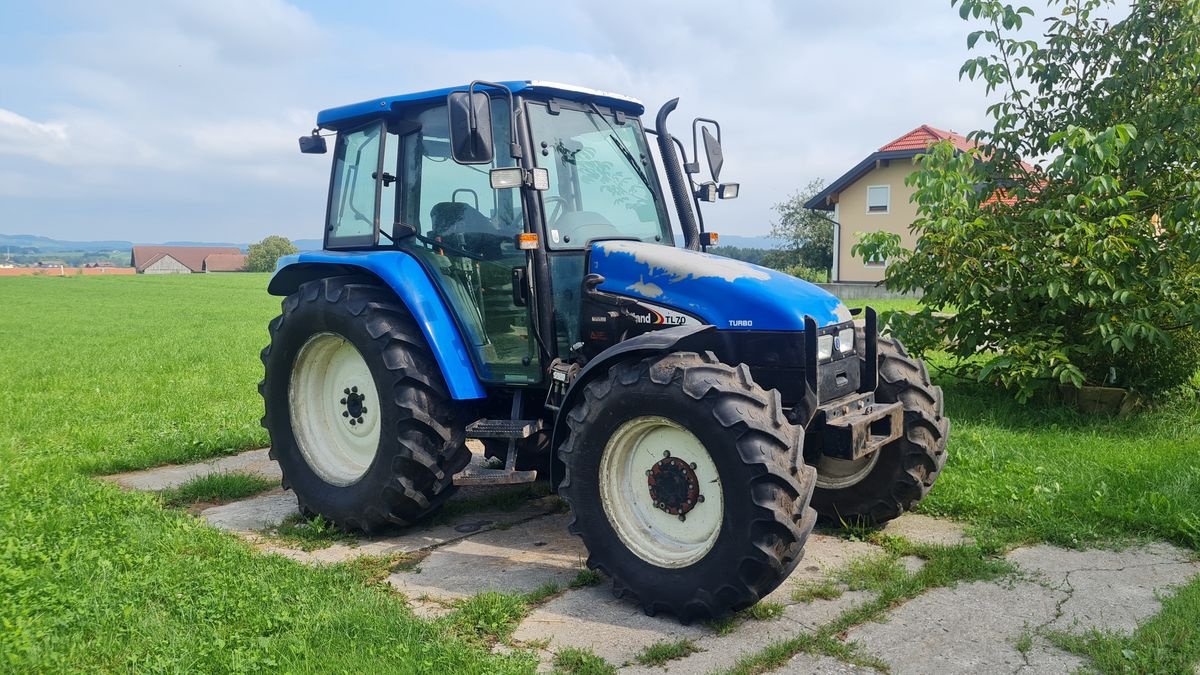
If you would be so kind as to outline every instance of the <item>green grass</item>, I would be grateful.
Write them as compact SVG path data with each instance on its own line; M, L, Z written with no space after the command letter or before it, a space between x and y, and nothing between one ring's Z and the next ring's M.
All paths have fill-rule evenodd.
M832 600L843 596L843 590L840 585L829 579L820 579L797 584L793 590L791 596L794 601L808 603L818 599L823 600Z
M185 507L200 503L226 503L252 496L279 486L278 480L270 480L256 475L232 472L202 475L175 487L161 491L159 495L165 506Z
M684 658L700 650L691 639L683 639L671 642L661 641L648 646L636 655L635 659L637 663L652 667L661 666L670 661Z
M602 658L594 654L591 650L575 648L563 648L556 655L553 661L555 672L573 675L615 675L617 669Z
M398 597L343 566L315 569L255 552L235 537L215 531L152 495L125 492L90 475L207 459L262 445L259 351L267 341L266 324L278 311L278 299L265 295L266 275L196 275L184 277L9 278L0 280L0 374L0 598L0 670L290 670L526 671L534 667L527 654L502 659L441 623L415 619ZM1075 548L1157 538L1200 550L1200 402L1182 400L1121 419L1082 415L1044 401L1020 407L1006 393L942 378L952 425L948 466L921 511L966 521L987 551L1037 540ZM1191 582L1132 637L1101 636L1075 645L1098 660L1128 649L1141 660L1141 646L1171 645L1182 662L1195 662L1200 636L1180 627L1200 624L1200 581ZM930 562L921 573L955 575L956 561ZM537 493L500 497L492 506L515 508ZM807 638L833 655L835 638Z
M342 530L333 524L326 521L319 515L309 519L299 514L292 514L276 526L264 532L285 546L306 551L312 551L329 547L336 543L353 544L357 542L357 537Z
M1196 619L1200 614L1200 584L1195 582L1179 589L1164 599L1162 611L1141 625L1130 635L1107 632L1093 632L1082 636L1060 633L1050 633L1047 637L1058 646L1089 657L1094 667L1105 673L1194 673L1195 664L1200 660L1200 626Z
M918 299L909 298L899 298L897 299L854 299L845 301L845 305L850 308L856 308L870 306L879 312L888 311L897 311L912 312L917 311L920 307Z
M470 597L458 603L456 610L443 620L454 632L472 642L480 641L490 643L507 640L516 629L517 625L529 612L529 605L523 596L491 591L487 591Z
M278 300L265 294L266 275L197 275L182 277L13 278L0 280L0 374L0 598L0 672L114 671L463 672L532 672L536 661L525 652L502 658L440 624L415 618L400 597L369 581L366 572L343 564L316 568L257 552L236 537L211 528L181 510L164 509L157 495L127 492L89 475L206 459L264 445L268 438L258 422L263 407L255 389L262 372L257 353L267 342L266 324L278 312Z
M602 582L603 578L599 572L588 569L581 569L568 585L572 588L582 588L597 585Z

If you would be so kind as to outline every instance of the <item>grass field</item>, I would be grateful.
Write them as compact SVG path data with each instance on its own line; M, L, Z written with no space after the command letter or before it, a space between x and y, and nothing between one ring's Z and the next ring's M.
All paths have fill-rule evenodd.
M426 622L413 617L401 599L373 584L358 565L316 569L253 552L236 537L213 530L151 495L127 493L89 476L227 454L266 443L256 385L261 375L258 354L279 301L264 294L265 275L170 277L17 278L0 280L0 596L0 670L170 670L206 672L240 670L427 672L527 672L536 665L531 655L491 656L479 641L450 622ZM1200 550L1200 404L1180 402L1124 420L1087 417L1046 404L1017 406L1005 394L968 384L945 382L952 425L949 465L922 510L965 520L992 546L1043 540L1072 547L1157 538ZM1140 670L1172 669L1200 655L1200 581L1167 600L1163 615L1131 636L1105 636L1071 646L1117 668L1136 663Z

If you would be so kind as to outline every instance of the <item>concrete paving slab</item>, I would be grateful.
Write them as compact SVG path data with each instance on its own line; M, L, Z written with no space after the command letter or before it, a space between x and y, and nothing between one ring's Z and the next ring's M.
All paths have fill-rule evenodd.
M781 590L786 590L788 597L794 584L825 579L831 573L855 559L884 553L883 548L867 542L847 539L835 535L815 532L809 538L804 549L804 556L785 584L767 598L773 601L783 601L779 596Z
M1039 577L1049 586L1067 593L1068 597L1062 605L1060 614L1047 626L1052 629L1079 632L1094 628L1130 632L1142 621L1156 614L1161 608L1159 593L1185 583L1200 572L1200 565L1188 551L1158 542L1148 546L1120 551L1104 550L1071 550L1042 545L1013 550L1006 558Z
M263 448L205 462L185 465L169 465L145 470L105 476L104 479L112 481L128 489L147 491L159 491L178 486L197 477L215 473L245 473L260 476L269 480L279 481L282 477L278 465L268 457L269 449Z
M243 533L249 533L276 526L288 517L298 513L298 505L294 494L290 492L281 492L273 494L261 495L236 502L207 508L200 512L199 516L209 524L220 529Z
M845 663L831 657L806 654L799 654L794 657L782 668L773 672L794 675L873 675L881 672L874 669Z
M567 514L554 514L503 528L492 529L434 549L421 563L418 572L396 572L387 581L410 598L419 598L426 595L441 599L460 598L491 590L516 593L529 592L549 582L565 587L584 567L587 552L580 539L568 533L566 528Z
M923 514L905 513L885 525L881 530L885 534L902 537L914 543L947 546L956 546L971 543L972 539L965 534L964 525L951 520L935 518Z
M541 517L558 509L558 502L551 497L531 501L514 510L506 511L488 510L464 514L446 523L402 528L383 536L360 537L350 542L336 542L328 547L307 551L290 547L262 532L277 525L283 520L274 512L273 522L248 529L229 528L253 539L262 550L277 553L298 561L311 564L335 563L366 555L375 556L417 552L435 548L482 533L515 526L520 523ZM288 492L286 496L291 499L292 513L296 512L295 497ZM207 518L210 510L227 509L231 504L205 511L200 515ZM242 524L224 519L216 525Z
M734 630L725 635L718 635L710 631L706 636L694 641L703 650L655 669L637 665L631 667L628 672L649 675L653 673L685 674L689 673L723 671L733 668L739 660L757 653L771 645L813 631L856 605L866 602L873 595L863 592L851 592L833 600L818 600L808 603L795 603L785 608L783 615L773 620L740 619ZM642 648L660 640L678 640L664 630L660 638L646 643ZM600 639L606 627L596 626L591 639ZM795 667L800 668L804 659Z
M588 648L617 667L631 661L642 649L658 642L685 639L708 642L713 630L698 624L684 626L671 616L648 617L636 604L613 597L609 581L596 586L570 591L535 610L517 629L514 639L525 642L549 639L551 652L565 647Z
M1028 581L1020 581L1009 584L978 582L933 590L912 600L891 612L884 623L869 623L848 631L847 639L859 642L867 652L887 663L892 673L900 675L907 673L919 674L1016 671L1023 668L1028 672L1069 672L1083 665L1079 658L1048 648L1029 659L1015 648L1020 635L1054 619L1059 605L1068 595Z

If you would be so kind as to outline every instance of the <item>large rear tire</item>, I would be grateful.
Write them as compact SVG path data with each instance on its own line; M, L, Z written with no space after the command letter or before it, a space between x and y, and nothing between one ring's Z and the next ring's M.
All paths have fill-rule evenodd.
M267 410L262 422L271 436L271 457L281 465L284 487L295 491L302 512L317 514L343 528L370 532L388 525L410 525L436 510L455 489L451 478L470 461L462 429L437 364L413 318L388 290L352 277L333 277L307 282L283 301L283 313L270 323L271 344L261 352L266 374L259 388Z
M872 454L854 461L841 460L823 456L817 460L817 486L811 502L823 521L833 524L879 525L915 507L928 493L945 464L949 421L944 415L944 402L941 388L932 384L923 362L908 355L899 341L886 335L878 338L879 368L879 383L875 393L876 400L883 403L901 402L904 410L904 431L901 437Z
M754 383L747 367L722 364L714 355L679 352L619 363L585 386L582 399L567 415L568 434L560 450L567 471L559 492L571 507L570 532L581 536L589 552L588 565L612 578L614 595L635 599L647 614L668 611L684 622L722 617L751 605L778 586L797 564L817 514L808 507L816 473L801 460L802 431L786 421L778 393L765 391Z

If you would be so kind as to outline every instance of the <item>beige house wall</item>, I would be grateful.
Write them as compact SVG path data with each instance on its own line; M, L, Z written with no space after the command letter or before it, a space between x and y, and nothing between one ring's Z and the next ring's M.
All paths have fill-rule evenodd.
M850 255L851 248L858 242L860 233L879 231L893 232L901 236L902 247L911 248L915 243L915 236L909 231L909 227L916 217L916 205L908 201L914 190L904 184L905 178L915 170L912 159L892 160L887 166L878 166L838 194L838 219L841 229L838 245L838 281L873 282L882 280L885 266L868 266L859 258ZM889 209L887 213L867 213L867 197L868 187L886 185L890 187Z

